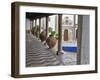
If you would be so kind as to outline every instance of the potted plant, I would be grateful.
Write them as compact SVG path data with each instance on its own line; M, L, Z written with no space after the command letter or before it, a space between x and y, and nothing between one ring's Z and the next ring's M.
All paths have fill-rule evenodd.
M56 39L53 35L51 35L47 38L46 42L49 47L49 48L53 48L56 44L57 40Z
M53 29L52 28L50 29L49 27L50 31L49 29L50 33L50 34L46 41L46 42L49 47L49 48L53 48L56 44L57 40L55 37L56 32L51 30Z
M46 31L45 30L41 32L39 38L40 36L40 39L42 42L46 40Z

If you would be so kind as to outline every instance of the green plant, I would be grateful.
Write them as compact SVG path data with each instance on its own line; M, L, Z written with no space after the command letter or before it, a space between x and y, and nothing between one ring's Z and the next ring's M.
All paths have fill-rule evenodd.
M55 35L56 36L58 36L57 32Z
M48 29L49 33L51 33L53 29L51 28L53 27L49 27Z
M53 32L52 30L51 35L55 36L56 32L54 30Z
M57 40L58 38L58 34L56 32L55 36Z
M26 33L30 33L30 30L26 30Z

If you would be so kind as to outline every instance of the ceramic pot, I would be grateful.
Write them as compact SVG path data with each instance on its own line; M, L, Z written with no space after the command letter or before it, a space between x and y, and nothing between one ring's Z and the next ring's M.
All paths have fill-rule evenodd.
M53 48L55 46L57 41L55 37L51 36L49 36L46 41L46 42L49 47L49 48Z
M46 40L46 31L43 31L40 33L40 37L39 35L41 42L42 40L42 42Z

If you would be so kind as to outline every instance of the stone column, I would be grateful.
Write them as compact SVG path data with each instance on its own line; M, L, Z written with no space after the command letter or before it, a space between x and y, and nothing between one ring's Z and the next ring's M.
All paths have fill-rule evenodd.
M75 21L76 19L76 15L74 15L74 19L73 24L74 22L72 30L72 40L76 40L76 33L75 29L76 25Z
M31 34L32 26L32 20L30 20L30 32Z
M50 17L46 16L46 37L48 37L48 18Z
M37 26L37 19L35 19L35 29L34 33L36 36Z
M91 55L90 50L90 29L91 27L89 21L90 23L90 16L88 15L83 15L83 19L82 28L82 32L81 37L82 35L81 44L81 56L80 54L81 59L80 62L81 60L81 64L89 64L90 62L90 53Z
M59 53L62 49L61 47L62 37L62 14L58 14L58 51Z
M81 46L82 34L82 28L83 20L83 16L79 15L78 18L78 27L77 40L78 51L77 52L77 64L81 64Z
M57 34L58 32L58 15L56 15L55 18L55 30Z
M32 29L34 26L34 19L32 22Z
M30 31L31 29L31 19L30 21Z
M40 35L41 27L41 18L39 18L39 33Z

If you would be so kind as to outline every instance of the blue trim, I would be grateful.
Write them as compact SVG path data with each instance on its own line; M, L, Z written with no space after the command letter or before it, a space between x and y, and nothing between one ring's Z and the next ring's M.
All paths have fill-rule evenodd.
M69 47L63 46L62 49L67 52L77 52L77 47Z

